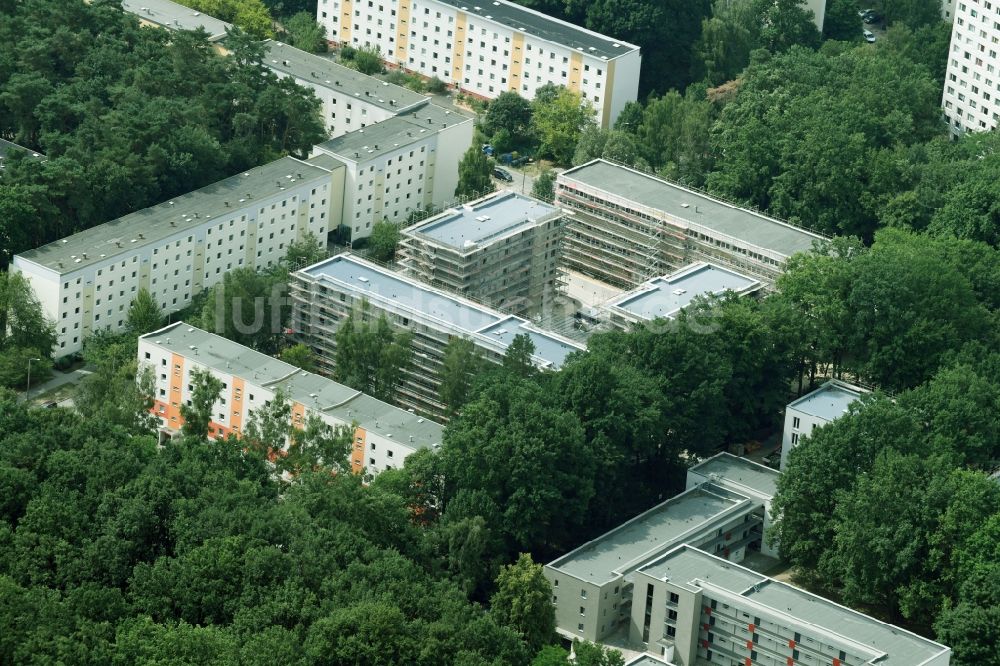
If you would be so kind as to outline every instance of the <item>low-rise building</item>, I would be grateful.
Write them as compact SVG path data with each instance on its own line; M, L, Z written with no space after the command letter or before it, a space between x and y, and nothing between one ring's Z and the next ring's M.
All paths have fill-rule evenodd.
M442 426L436 422L383 402L354 389L296 367L204 330L178 322L138 338L138 359L140 367L149 367L155 375L155 400L153 411L161 422L161 432L166 438L178 432L184 423L180 407L191 402L193 370L207 371L222 382L222 392L213 407L209 435L219 440L232 434L238 437L255 410L272 400L280 389L290 403L292 426L302 427L313 414L330 427L346 426L354 430L349 464L355 473L373 474L401 466L408 455L423 448L438 448L442 440Z
M280 77L289 77L302 86L312 89L322 104L322 117L330 137L336 137L387 119L406 111L429 103L429 98L405 88L378 79L342 65L328 58L321 57L273 40L268 40L264 43L267 49L263 64Z
M561 85L579 93L595 108L598 124L610 128L626 103L637 99L641 60L640 47L585 29L506 0L498 0L479 6L456 0L385 0L370 4L346 0L319 0L316 17L336 44L378 47L387 65L437 78L471 95L490 100L505 91L515 91L529 100L545 84Z
M219 43L227 37L227 32L233 25L170 0L122 0L122 9L136 16L142 24L159 27L171 30L194 30L203 29L208 35L208 42Z
M785 469L790 451L799 444L802 438L808 436L818 427L826 424L846 414L850 405L869 392L868 389L838 380L830 380L815 390L795 400L786 407L781 450L780 469Z
M697 261L707 262L751 276L770 288L791 255L811 250L815 243L825 240L820 235L694 190L630 168L599 159L558 174L555 204L573 213L563 238L563 268L621 288L633 288L655 276L665 274Z
M122 331L130 304L140 288L147 289L166 314L189 305L193 296L221 282L226 272L241 267L258 269L273 265L283 258L291 241L301 240L309 231L323 241L338 220L346 168L326 155L305 162L288 156L192 192L15 256L10 269L22 273L31 285L45 315L55 322L57 336L56 357L81 351L84 339L96 330Z
M7 161L14 159L18 159L14 156L19 155L25 158L41 161L48 159L42 154L6 140L0 139L0 171L4 168Z
M770 527L769 507L775 491L778 472L724 452L689 470L687 490L546 565L543 572L551 584L558 632L569 639L600 641L628 622L636 605L644 603L644 589L634 586L635 572L678 545L691 544L735 562L742 561L749 550L775 554L764 541L764 533Z
M640 322L649 322L659 319L673 319L698 296L720 296L728 292L743 296L761 289L761 282L731 270L699 261L674 273L649 280L638 287L612 299L604 306L608 321L617 328L626 329Z
M803 664L845 666L949 666L951 650L944 645L850 609L786 583L778 581L688 544L680 545L634 572L634 594L629 623L630 644L643 646L649 651L678 666Z
M444 212L403 230L400 262L407 274L424 283L451 291L489 305L522 314L530 314L540 309L544 298L556 288L558 250L563 214L558 208L515 192L502 191Z
M298 271L292 275L291 292L293 303L292 326L298 340L306 344L315 352L318 366L328 374L335 369L336 331L347 317L360 321L370 321L385 315L392 326L412 332L413 357L396 392L395 402L426 414L441 415L447 411L439 396L443 360L448 343L454 337L468 338L473 343L478 354L488 361L499 363L517 334L527 335L534 345L533 363L542 369L558 369L570 353L585 350L582 345L542 329L522 318L502 313L461 297L427 285L349 254L341 254Z
M473 118L433 104L427 104L409 110L382 121L329 140L316 146L313 153L330 155L346 165L346 177L341 216L344 236L352 241L369 237L374 224L386 219L392 222L402 222L413 212L435 206L440 207L453 200L458 182L458 165L472 141Z

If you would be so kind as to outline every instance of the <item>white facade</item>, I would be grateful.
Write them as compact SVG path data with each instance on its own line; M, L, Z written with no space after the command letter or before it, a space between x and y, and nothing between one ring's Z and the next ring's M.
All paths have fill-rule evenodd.
M386 219L392 222L403 222L412 211L427 209L430 205L441 206L453 199L458 182L458 165L472 141L474 119L429 103L389 119L317 145L313 153L331 155L346 166L344 195L339 219L350 228L350 239L354 241L368 237L374 224Z
M867 389L836 380L831 380L815 390L795 400L786 407L782 441L780 468L785 469L790 451L801 442L802 438L811 434L815 429L832 421L846 413L850 404L859 399L863 394L868 393Z
M187 306L194 295L220 282L227 271L240 267L261 268L274 265L284 257L289 244L311 232L322 240L331 228L331 209L339 208L345 168L326 158L326 167L287 157L212 185L13 257L12 269L27 277L47 317L55 321L57 336L56 357L80 351L87 335L98 330L117 332L123 328L131 302L140 288L147 288L166 314Z
M272 40L266 40L267 51L263 64L280 77L291 77L300 85L312 89L322 104L322 117L330 137L336 137L381 121L391 118L400 113L427 103L427 97L410 90L380 80L339 64L333 61Z
M330 427L346 426L354 431L349 463L353 472L373 475L386 469L401 467L406 457L416 450L441 445L442 425L380 401L359 391L295 367L209 332L179 322L139 338L137 354L140 367L150 367L155 375L155 400L153 411L161 422L161 430L166 436L177 432L184 423L179 408L190 401L193 370L208 371L223 384L222 393L213 407L209 436L220 440L231 434L239 437L254 410L272 400L280 388L290 402L292 426L302 427L313 414Z
M639 48L502 0L481 6L445 0L381 0L377 3L354 0L319 0L317 17L333 42L358 46L377 46L388 64L442 80L468 93L490 100L505 91L514 91L531 100L539 87L551 83L573 89L594 106L600 126L609 128L627 102L636 100L641 59Z
M996 128L1000 117L1000 80L998 52L1000 48L1000 4L984 0L954 0L954 16L942 106L953 136L969 131L988 131Z

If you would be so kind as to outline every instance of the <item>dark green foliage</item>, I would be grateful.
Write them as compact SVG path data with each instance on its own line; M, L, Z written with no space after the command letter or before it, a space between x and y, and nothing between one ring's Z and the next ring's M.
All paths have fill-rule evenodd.
M284 37L289 44L297 48L313 53L321 53L327 51L327 39L325 28L316 21L316 11L311 12L301 12L293 15L282 23L285 31Z
M411 334L405 331L395 332L383 314L376 320L370 320L366 312L353 314L342 321L335 336L336 349L335 360L335 378L344 384L388 402L393 400L395 387L399 383L412 354L410 344Z
M855 0L830 0L826 5L823 26L823 38L844 41L859 41L862 36L862 30L857 12L858 4Z
M50 357L55 345L56 336L53 323L47 320L35 295L26 279L20 273L0 273L0 387L23 387L27 384L29 359L31 363L31 381L36 384L46 379L50 375L52 364Z
M473 145L465 152L458 168L459 180L454 196L473 198L488 194L495 189L492 180L492 164L488 157L483 153L480 147Z
M222 382L209 371L196 368L191 371L190 381L192 386L190 404L181 404L181 415L184 420L183 429L185 436L197 441L207 439L210 422L214 419L213 406L218 399L223 389Z
M503 567L497 579L497 590L491 599L491 612L499 624L514 629L525 641L529 650L533 653L552 641L555 631L555 621L553 607L551 602L552 588L542 571L542 566L533 562L529 554L522 553L514 564Z
M21 160L4 170L0 193L0 266L5 266L12 255L197 188L291 152L302 154L324 136L318 100L303 88L260 67L261 46L240 33L230 38L231 57L220 57L200 34L140 28L137 19L106 2L89 4L78 0L32 0L11 5L0 24L0 135L48 155L48 162Z
M370 75L384 73L385 69L381 52L377 46L363 46L359 48L355 48L350 46L344 46L340 52L340 58L342 63L355 69L364 74Z
M394 260L400 237L400 224L384 220L373 225L368 241L368 257L379 262L389 262Z
M533 183L531 196L546 202L553 202L555 195L556 172L551 169L544 167L535 179Z

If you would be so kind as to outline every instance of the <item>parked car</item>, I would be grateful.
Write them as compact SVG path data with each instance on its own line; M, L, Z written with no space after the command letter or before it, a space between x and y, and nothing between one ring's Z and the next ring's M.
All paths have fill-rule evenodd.
M882 19L878 14L874 12L869 12L871 13L866 14L863 18L864 23L869 24L873 24L878 22Z
M510 173L503 169L498 167L493 168L493 176L498 179L507 182L513 182L513 177Z
M482 148L482 152L488 156L493 156L494 152L494 148L489 144L483 144Z
M857 12L859 17L863 19L865 17L870 13L874 13L874 9L862 9Z
M864 30L864 37L866 42L871 43L875 43L876 39L875 35L869 30Z

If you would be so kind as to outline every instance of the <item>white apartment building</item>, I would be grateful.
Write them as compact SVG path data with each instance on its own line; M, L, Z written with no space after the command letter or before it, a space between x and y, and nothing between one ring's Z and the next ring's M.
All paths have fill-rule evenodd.
M407 274L422 282L452 291L486 304L523 315L539 312L546 296L554 293L557 275L558 247L562 225L563 212L551 205L512 191L500 191L437 215L403 230L400 262Z
M659 319L673 319L698 296L720 296L728 292L744 295L756 292L762 288L761 282L736 272L703 262L698 262L669 275L654 278L633 289L610 300L604 306L607 319L616 328L626 330L638 323L649 322Z
M471 95L490 100L505 91L514 91L531 100L536 90L547 83L561 85L578 92L594 106L600 126L611 127L624 105L637 97L641 59L639 47L582 28L505 0L495 0L481 5L452 0L319 0L317 16L333 43L357 46L377 46L388 65L439 79Z
M368 237L374 224L386 219L392 222L403 222L412 211L427 209L430 205L441 206L453 199L458 182L458 166L463 154L471 146L474 118L431 104L424 104L382 121L329 140L314 147L313 155L327 154L346 165L344 193L341 212L338 216L352 241Z
M942 106L953 136L970 131L988 131L996 128L1000 119L1000 80L998 52L1000 48L1000 4L985 0L954 0L954 14Z
M311 232L322 241L339 221L345 167L326 155L306 161L287 157L13 257L11 269L25 275L41 304L45 315L55 322L57 337L56 357L80 351L85 338L94 330L121 331L131 303L139 288L147 288L166 314L187 306L194 295L219 283L226 272L239 267L261 268L273 265L283 258L289 244Z
M838 380L832 380L825 383L820 387L790 403L786 408L782 440L780 468L785 469L790 451L815 429L836 419L848 412L848 407L869 391L864 388Z
M222 337L179 322L138 338L138 360L141 367L150 367L155 375L155 402L152 410L161 421L161 438L173 436L183 426L180 405L190 404L192 370L207 371L222 382L223 389L213 408L209 436L220 440L232 434L238 437L255 410L271 401L280 389L290 402L292 426L303 427L310 416L316 415L329 427L345 426L354 429L349 463L353 472L373 475L384 470L400 467L407 456L419 449L440 447L444 430L440 424L383 402L354 389L288 364Z
M644 601L639 587L634 585L636 572L676 546L689 543L733 562L742 562L748 551L758 551L772 557L777 554L763 539L770 526L770 505L776 489L779 472L723 452L693 467L688 472L686 490L546 565L543 572L552 586L557 632L567 639L601 641L627 624L636 606Z
M326 374L335 371L336 344L335 335L342 322L349 317L360 323L373 321L384 315L394 328L411 332L412 357L396 390L395 402L423 413L442 416L447 411L439 396L442 366L448 343L454 337L466 338L472 342L478 355L487 361L499 363L517 335L526 335L534 345L533 363L541 369L559 369L569 354L586 349L582 345L543 329L520 317L502 313L451 293L435 288L345 252L293 273L291 277L292 327L298 340L310 346L316 355L317 364Z
M126 12L133 14L139 19L141 24L159 27L171 30L191 30L204 29L208 34L208 41L217 44L225 39L227 32L232 26L228 23L170 0L122 0L122 9Z
M682 544L637 570L634 575L634 598L629 619L629 644L644 646L647 651L677 666L949 666L951 650L946 646L772 578L688 544Z
M263 64L280 77L291 77L300 85L312 89L322 104L322 117L330 137L336 137L393 117L401 113L428 103L427 97L403 87L391 84L339 64L330 59L311 54L283 43L268 39L265 43L267 50Z

